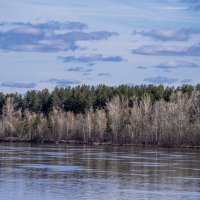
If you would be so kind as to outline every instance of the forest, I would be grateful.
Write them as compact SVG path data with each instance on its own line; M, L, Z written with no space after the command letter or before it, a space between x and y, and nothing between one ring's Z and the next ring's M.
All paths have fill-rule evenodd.
M46 142L74 142L88 144L104 144L158 146L163 147L200 146L200 83L195 86L189 85L183 85L179 87L169 87L150 85L131 86L123 85L113 87L104 85L94 86L81 85L83 86L61 88L57 87L51 92L46 89L40 91L32 90L23 95L15 93L13 94L6 94L0 93L0 141L5 141L10 138L14 138L18 141L43 143Z

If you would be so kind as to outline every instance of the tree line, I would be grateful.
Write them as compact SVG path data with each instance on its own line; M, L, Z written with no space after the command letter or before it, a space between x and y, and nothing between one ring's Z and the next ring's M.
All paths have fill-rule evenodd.
M0 138L14 137L26 141L42 142L47 141L80 141L86 143L92 143L96 142L103 143L143 145L172 146L180 146L185 145L196 146L200 145L200 84L195 86L189 85L184 85L180 87L169 87L150 85L131 86L123 85L116 87L111 87L103 85L92 87L84 85L75 87L56 88L51 92L46 89L39 91L33 90L28 92L24 95L16 94L6 94L0 93Z

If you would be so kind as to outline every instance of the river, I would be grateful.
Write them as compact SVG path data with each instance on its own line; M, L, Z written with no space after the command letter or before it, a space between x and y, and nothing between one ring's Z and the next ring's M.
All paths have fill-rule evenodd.
M0 144L0 200L62 200L60 199L78 200L84 199L91 200L127 200L131 199L166 200L200 200L200 149L161 149L149 148L98 146L93 147L87 146L57 145L42 145L20 144Z

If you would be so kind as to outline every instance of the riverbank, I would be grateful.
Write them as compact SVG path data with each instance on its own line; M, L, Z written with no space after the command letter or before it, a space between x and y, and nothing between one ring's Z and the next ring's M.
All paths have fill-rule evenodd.
M76 140L60 140L56 141L52 140L44 140L40 141L32 140L27 140L14 137L6 137L4 138L0 138L0 143L22 143L39 144L63 144L80 145L84 145L101 146L125 146L142 147L157 147L178 148L193 148L200 149L200 146L183 145L177 146L165 146L157 145L133 144L117 144L110 142L91 142Z
M163 94L159 99L153 97L149 85L144 92L144 87L134 88L127 87L125 90L131 92L128 96L114 88L107 88L104 92L90 88L76 88L78 94L82 95L82 91L86 90L88 94L99 91L98 95L94 93L94 99L90 102L88 98L83 100L80 96L75 97L69 95L75 91L71 89L62 90L58 89L59 92L56 98L59 103L54 105L50 101L54 96L47 98L49 104L45 104L40 92L30 93L19 101L17 97L11 96L4 96L2 104L2 109L0 109L0 138L3 138L2 141L13 141L41 143L60 143L60 141L66 143L97 144L103 142L120 145L129 144L133 144L145 146L175 147L186 146L200 146L200 87L197 88L190 92L175 90L171 94L167 100L163 95L168 90L163 88ZM105 100L102 106L98 105L102 98L99 99L99 94L105 94L108 89L114 92L112 96L108 96ZM137 95L136 91L140 91L141 95ZM88 102L92 103L85 107ZM67 95L66 99L61 99Z

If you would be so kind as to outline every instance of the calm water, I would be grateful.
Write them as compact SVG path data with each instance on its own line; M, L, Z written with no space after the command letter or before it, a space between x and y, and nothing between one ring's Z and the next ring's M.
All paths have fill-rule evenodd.
M181 200L185 199L190 200L200 200L200 150L193 150L143 149L127 147L103 147L44 145L38 145L18 144L14 145L0 144L0 200L48 200L67 199L72 200L76 199L109 200L142 199Z

